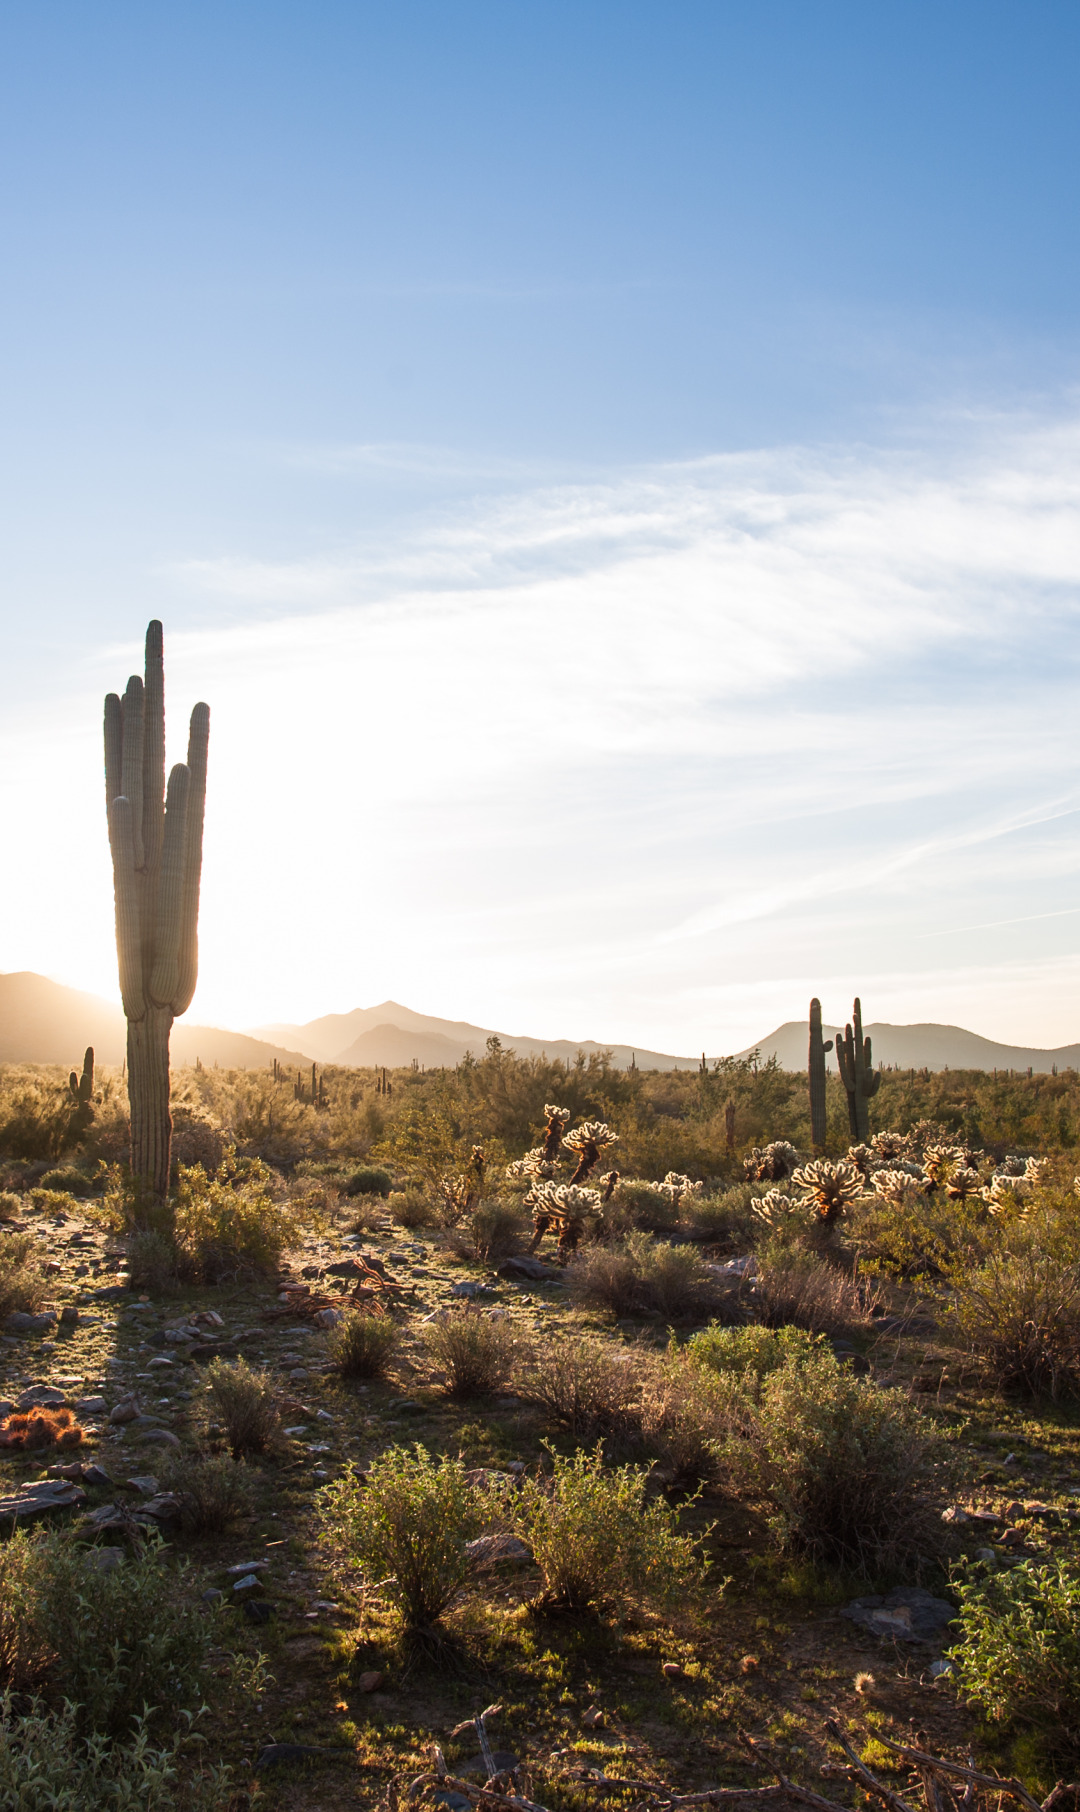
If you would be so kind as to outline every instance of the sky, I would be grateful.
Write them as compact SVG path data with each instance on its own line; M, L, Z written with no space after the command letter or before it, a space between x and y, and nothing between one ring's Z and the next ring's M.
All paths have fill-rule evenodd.
M535 1036L607 1039L682 1054L739 1050L821 997L826 1020L843 1019L857 990L868 1020L953 1022L1007 1041L1047 1046L1080 1040L1080 764L1077 751L1080 404L1079 11L1064 0L866 6L863 0L655 0L291 3L16 7L0 3L0 603L6 684L0 721L1 963L117 997L100 744L101 697L137 669L146 620L165 622L170 760L183 758L185 712L201 697L212 711L200 964L192 1021L249 1027L398 999L418 1010Z

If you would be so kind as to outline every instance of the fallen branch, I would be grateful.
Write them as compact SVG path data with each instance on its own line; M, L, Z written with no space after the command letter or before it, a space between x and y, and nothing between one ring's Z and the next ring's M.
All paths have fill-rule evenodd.
M896 1743L880 1735L876 1738L882 1745L898 1754L903 1760L920 1769L937 1770L966 1781L971 1785L982 1786L991 1791L1009 1793L1029 1808L1029 1812L1044 1812L1044 1808L1017 1781L993 1776L964 1765L933 1756L916 1748ZM1057 1783L1056 1793L1063 1783Z

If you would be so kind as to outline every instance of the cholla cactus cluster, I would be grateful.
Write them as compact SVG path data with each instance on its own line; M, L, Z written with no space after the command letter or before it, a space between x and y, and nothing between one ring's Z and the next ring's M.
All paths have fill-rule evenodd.
M618 1135L612 1132L606 1123L601 1121L586 1121L569 1133L563 1135L562 1142L567 1149L577 1154L579 1162L570 1180L572 1184L584 1183L598 1163L603 1152L618 1141Z
M791 1221L792 1216L805 1216L805 1201L778 1189L773 1189L750 1204L752 1213L774 1231L778 1231Z
M559 1253L565 1257L577 1247L588 1221L602 1221L604 1205L610 1200L619 1181L619 1172L613 1169L600 1179L602 1189L582 1187L599 1161L602 1152L618 1142L618 1137L604 1121L586 1121L568 1134L571 1110L554 1104L544 1104L545 1123L543 1143L508 1165L505 1172L511 1179L528 1180L531 1184L523 1203L533 1211L534 1234L529 1251L534 1251L546 1232L557 1232ZM558 1181L559 1159L563 1148L579 1160L569 1181Z
M545 1124L543 1144L540 1149L544 1161L553 1165L557 1158L565 1132L571 1118L571 1110L554 1104L544 1104Z
M704 1186L700 1180L696 1182L684 1174L669 1171L660 1184L656 1185L657 1190L665 1196L677 1210L683 1200L687 1197L702 1194Z
M908 1169L890 1169L882 1168L874 1171L870 1178L871 1185L875 1193L891 1203L898 1204L911 1194L924 1191L926 1187L926 1179Z
M573 1184L543 1181L530 1193L533 1206L534 1236L530 1250L534 1250L545 1233L551 1231L558 1233L558 1251L565 1256L577 1248L587 1221L598 1219L602 1211L602 1198L598 1190Z
M543 1147L537 1147L526 1153L523 1157L508 1164L506 1168L506 1176L515 1179L546 1179L555 1176L557 1169L557 1161L546 1159Z
M789 1141L773 1141L764 1148L755 1147L744 1161L744 1173L749 1181L780 1182L792 1176L800 1162L799 1153Z
M842 1160L835 1162L825 1159L816 1159L795 1171L792 1180L810 1210L818 1227L824 1229L831 1229L863 1191L863 1179L856 1165Z

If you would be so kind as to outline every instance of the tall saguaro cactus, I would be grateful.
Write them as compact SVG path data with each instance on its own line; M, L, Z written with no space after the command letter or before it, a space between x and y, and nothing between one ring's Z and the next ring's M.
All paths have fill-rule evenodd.
M175 764L165 785L164 683L161 623L153 620L147 628L144 678L132 675L122 698L110 693L105 699L105 751L106 797L113 867L120 988L127 1025L128 1086L131 1112L131 1169L152 1200L164 1202L169 1186L171 1123L169 1107L169 1041L173 1020L189 1007L197 980L197 928L210 708L201 702L192 710L186 764Z
M812 1139L815 1154L820 1155L824 1152L827 1136L826 1076L825 1054L832 1049L832 1040L824 1041L822 1031L822 1015L820 1001L815 997L810 1001L809 1022L808 1074Z
M851 1134L855 1142L862 1142L869 1138L869 1100L879 1089L881 1078L873 1069L870 1036L863 1037L860 999L856 997L853 1010L854 1031L851 1023L847 1024L844 1035L837 1035L836 1050L839 1072L847 1093Z

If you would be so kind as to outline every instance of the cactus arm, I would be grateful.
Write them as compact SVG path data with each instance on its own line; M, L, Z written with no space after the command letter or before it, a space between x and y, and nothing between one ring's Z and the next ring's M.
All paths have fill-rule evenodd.
M190 1005L196 986L198 967L197 925L200 891L209 727L209 707L203 702L193 708L190 723L187 766L190 776L186 822L182 912L180 934L178 979L173 997L173 1013L179 1017Z
M129 801L131 809L131 829L134 870L141 871L145 865L142 838L144 683L137 675L130 678L122 702L122 796Z
M186 822L189 793L189 771L183 764L176 764L170 773L165 817L157 912L154 960L149 983L149 998L154 1006L170 1006L176 992L179 970L179 956L183 915L183 890L186 847Z
M122 718L121 701L116 693L106 695L104 715L104 734L106 801L107 811L112 799L123 793L122 776Z
M110 802L109 823L113 862L116 927L120 983L125 1017L135 1024L143 1019L146 1009L142 977L142 953L140 927L139 894L135 865L134 816L131 802L122 795Z
M822 1048L825 1053L830 1052L833 1048L833 1040L824 1041Z
M144 688L142 833L145 867L153 878L156 874L161 858L164 833L165 764L164 683L162 624L155 620L148 625L145 644L145 684Z

